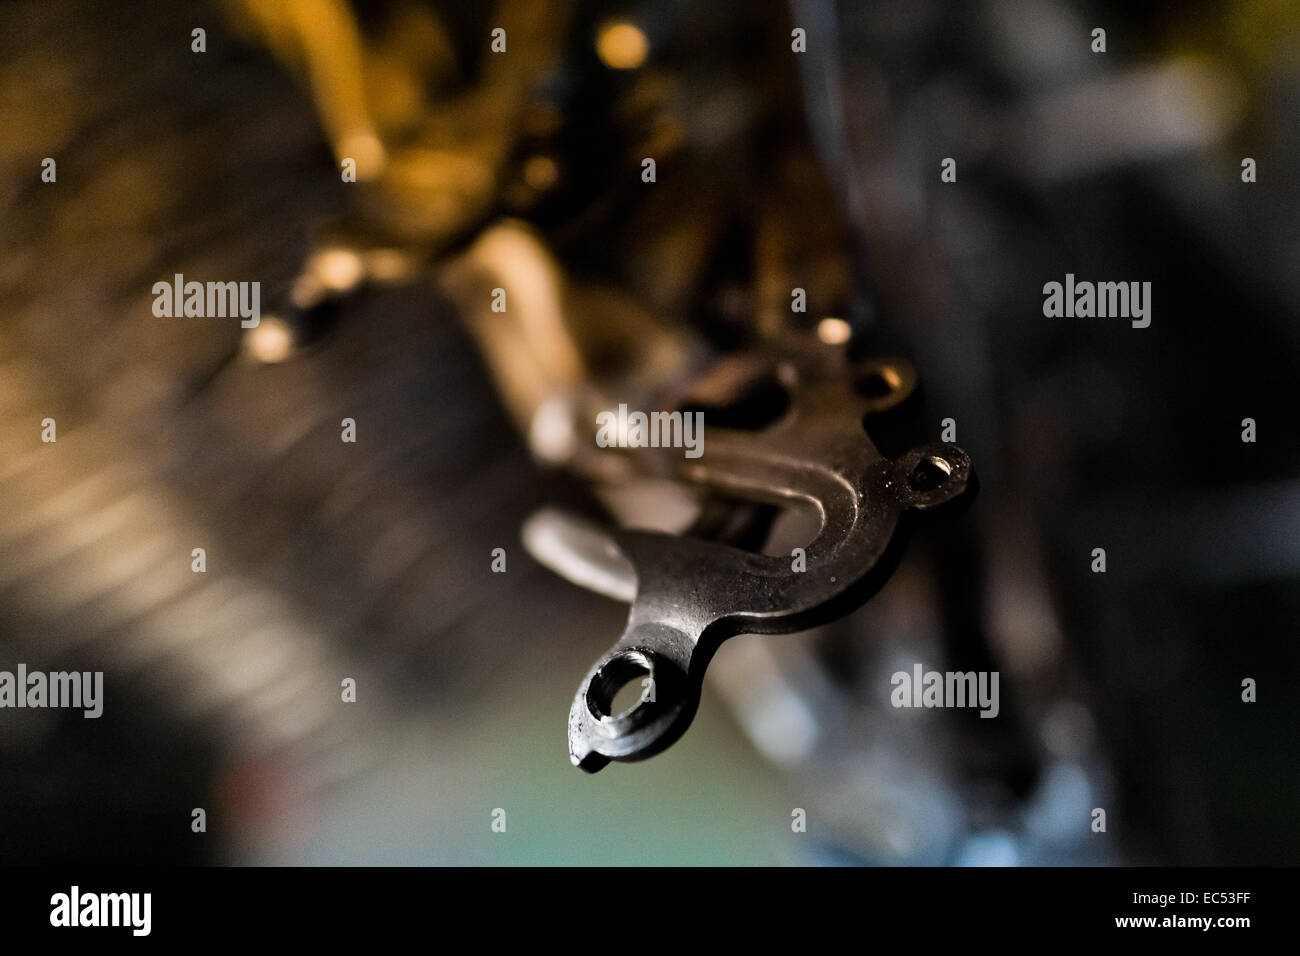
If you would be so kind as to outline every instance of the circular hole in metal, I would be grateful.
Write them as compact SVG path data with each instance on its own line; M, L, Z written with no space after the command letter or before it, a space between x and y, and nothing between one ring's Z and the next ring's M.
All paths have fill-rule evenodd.
M712 427L751 431L761 430L772 424L785 415L791 404L790 394L776 378L767 378L748 384L730 401L721 405L712 405L701 402L693 402L684 406L682 410L684 414L703 413L705 425Z
M653 678L653 665L648 656L640 651L626 651L608 661L592 679L587 696L587 702L592 714L599 718L621 718L636 710L642 702L646 688L644 682L647 677Z
M870 368L856 376L854 383L856 389L861 396L871 399L880 399L888 396L902 386L902 378L896 369L887 365L883 365Z
M940 486L952 475L952 465L944 458L932 455L922 458L913 469L909 475L908 480L909 487L914 491L923 492L934 490Z
M645 689L643 684L648 674L633 679L624 684L622 688L616 692L611 703L611 710L613 714L618 715L629 712L635 708L640 702Z

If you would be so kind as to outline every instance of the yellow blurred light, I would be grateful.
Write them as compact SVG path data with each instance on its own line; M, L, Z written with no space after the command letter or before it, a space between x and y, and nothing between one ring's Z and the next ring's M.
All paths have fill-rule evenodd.
M368 181L378 178L384 171L387 161L387 153L381 140L369 129L350 131L342 136L338 149L341 158L354 159L356 176L359 181Z
M352 249L340 248L332 248L315 253L311 258L310 271L325 288L337 292L345 292L356 286L364 276L364 264L360 255Z
M365 266L367 274L376 280L389 281L407 277L413 270L413 264L408 256L396 249L381 248L370 250L365 254Z
M833 317L826 317L821 320L817 327L817 335L822 342L831 345L842 345L850 340L852 332L851 326L844 319Z
M604 27L599 31L596 47L598 55L604 64L613 69L627 70L639 68L646 60L649 49L648 39L642 30L629 22L615 22Z
M558 179L558 168L555 162L550 157L539 155L530 158L525 164L523 172L524 179L528 186L534 190L541 192L551 188Z
M290 326L281 319L274 316L263 316L257 326L251 328L246 332L244 344L249 355L263 363L272 364L284 361L293 352L294 334Z

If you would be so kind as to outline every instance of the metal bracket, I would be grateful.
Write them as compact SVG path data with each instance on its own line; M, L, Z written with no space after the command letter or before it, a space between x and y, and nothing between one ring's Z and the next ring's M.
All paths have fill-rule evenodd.
M895 461L881 456L865 432L864 418L897 405L914 389L912 366L899 359L877 359L853 368L823 346L776 367L776 376L792 399L786 414L758 432L709 428L702 458L679 465L679 477L732 497L775 503L799 498L816 508L822 527L805 548L806 570L794 570L791 557L757 554L715 541L637 531L611 531L604 552L613 564L625 560L635 574L635 594L624 633L587 673L574 698L567 726L572 763L593 773L613 760L635 761L663 751L684 733L697 710L704 671L722 641L739 633L776 634L808 629L848 613L877 591L896 565L908 516L935 512L966 497L975 485L970 460L961 448L942 442L916 447ZM568 549L589 566L600 563L590 528L550 535L553 548L538 559L589 585L602 575L565 572L566 560L554 552ZM621 713L612 713L614 696L623 685L649 677L653 693Z

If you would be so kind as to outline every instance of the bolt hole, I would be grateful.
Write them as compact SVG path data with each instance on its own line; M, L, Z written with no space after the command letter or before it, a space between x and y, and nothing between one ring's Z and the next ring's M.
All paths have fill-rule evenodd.
M705 425L713 427L751 431L762 430L785 415L790 405L790 396L784 387L775 379L765 379L753 383L746 387L731 401L723 405L711 405L704 403L690 403L681 410L686 414L703 412Z
M628 681L622 688L617 691L611 703L611 710L613 714L618 715L633 710L640 702L644 691L643 682L649 674L645 674Z
M919 492L931 491L939 487L951 476L952 466L947 460L936 456L928 456L920 460L910 474L908 480L909 487L913 490Z
M641 704L645 689L643 681L654 673L649 657L639 651L628 651L608 661L593 678L588 693L588 705L593 714L599 718L627 716Z
M880 366L871 369L857 376L854 383L859 394L869 399L880 399L888 396L898 389L902 384L902 379L898 372L890 366Z

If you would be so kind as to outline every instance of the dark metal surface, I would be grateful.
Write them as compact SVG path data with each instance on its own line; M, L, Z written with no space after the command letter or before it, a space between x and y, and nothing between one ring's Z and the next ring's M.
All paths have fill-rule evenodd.
M974 486L969 457L954 444L934 443L915 448L893 461L881 456L865 432L864 418L895 406L908 396L915 377L908 365L898 360L874 361L854 373L837 349L815 344L776 364L774 374L791 399L787 412L762 430L710 429L701 459L682 465L681 478L729 497L771 503L802 501L816 508L821 528L806 547L806 570L796 570L791 555L756 554L721 542L638 531L615 532L613 542L636 571L637 587L624 633L583 679L571 708L568 730L571 762L592 773L614 760L639 760L664 750L685 732L697 709L704 670L723 639L742 633L775 634L803 630L841 616L876 592L896 563L906 517L936 510L964 498ZM635 706L617 714L611 704L616 692L631 681L649 677L649 690Z

